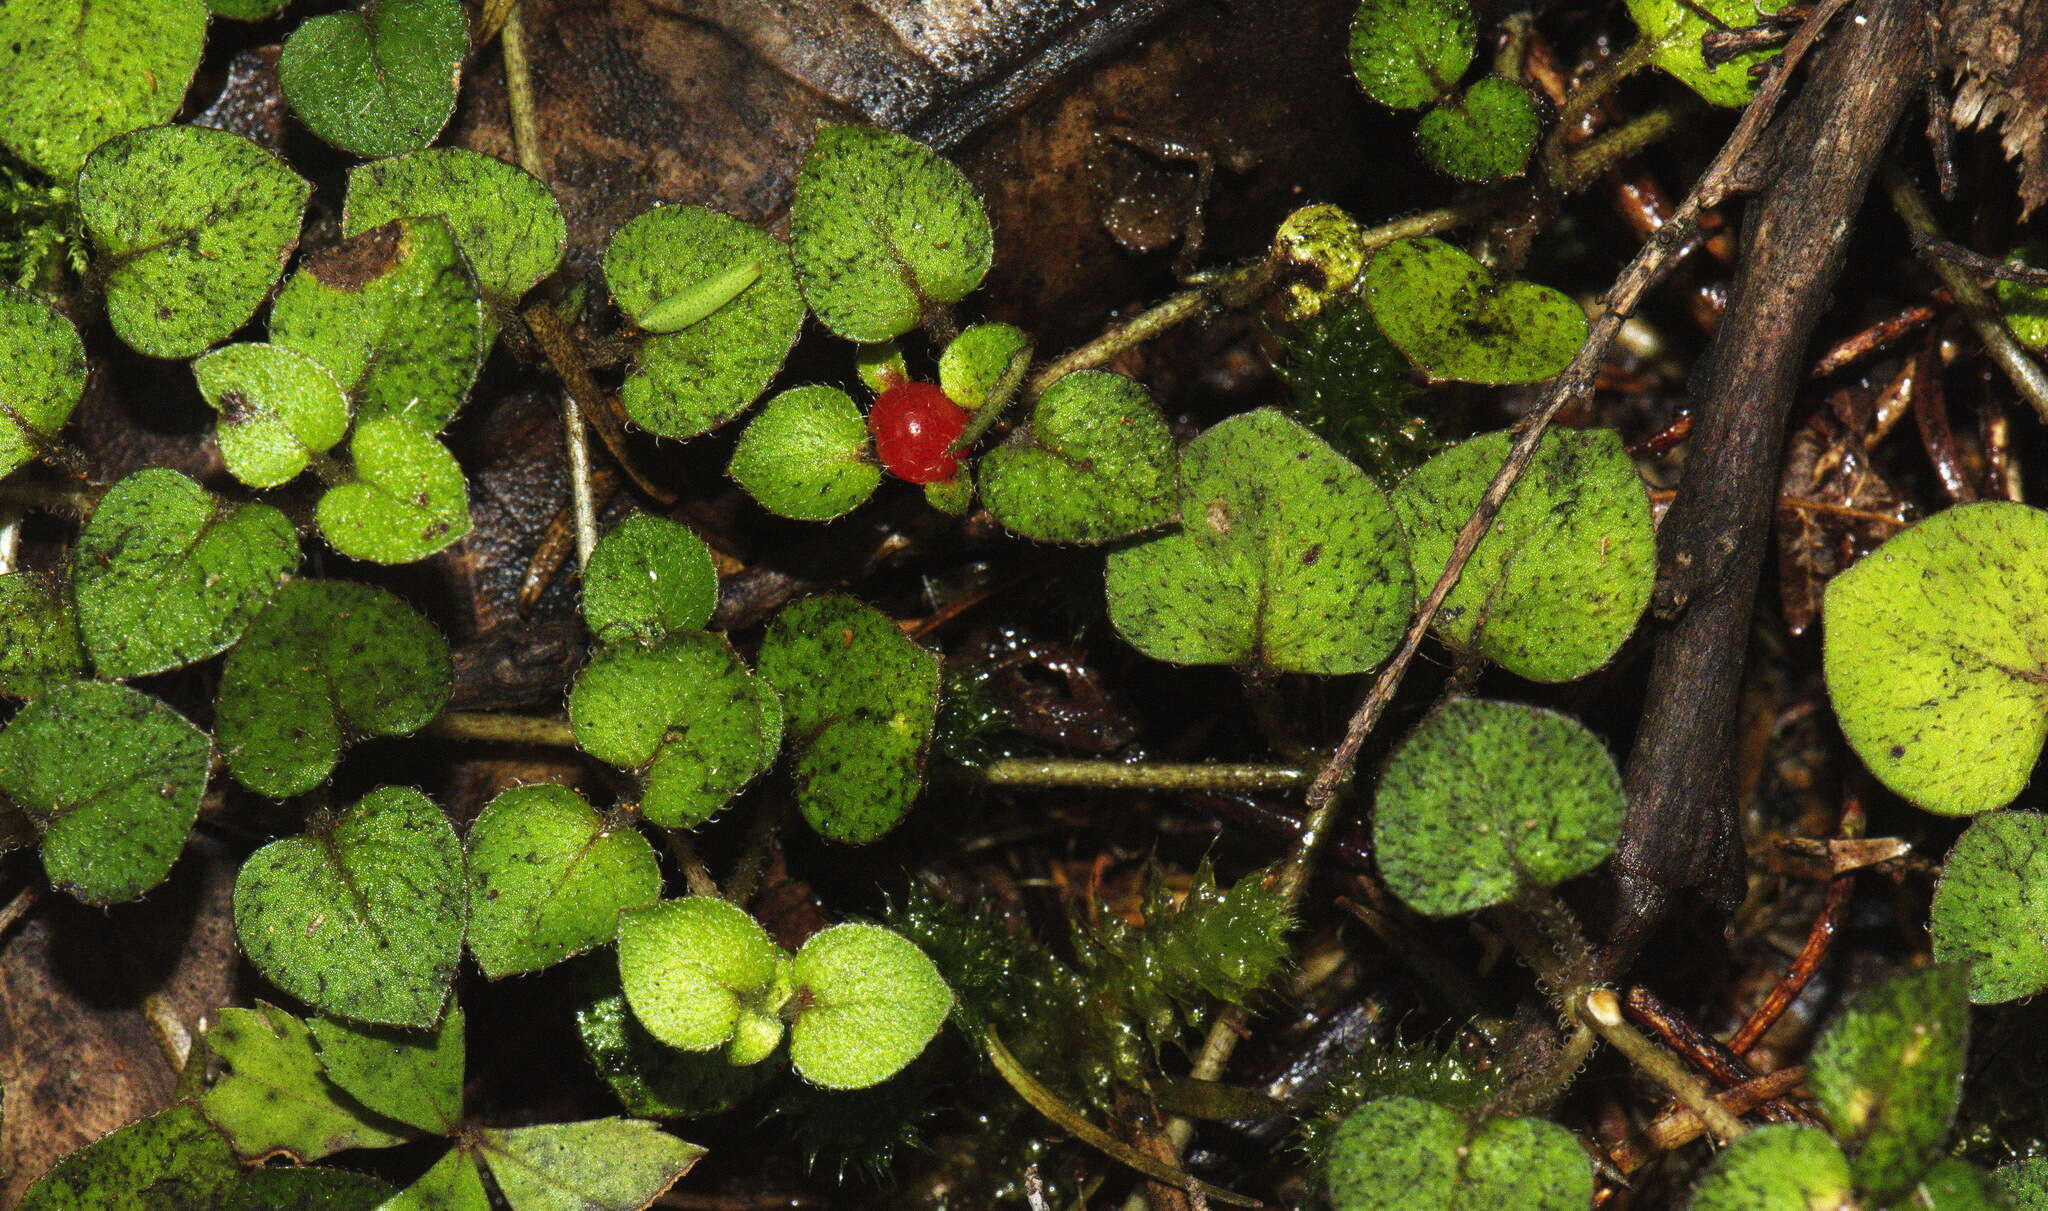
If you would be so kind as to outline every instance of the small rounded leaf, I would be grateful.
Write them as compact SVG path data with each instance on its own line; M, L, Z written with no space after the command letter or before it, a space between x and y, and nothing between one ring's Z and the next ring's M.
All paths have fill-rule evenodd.
M0 478L42 455L82 398L87 370L82 341L70 321L38 297L0 281Z
M636 321L741 266L759 266L759 276L721 306L684 328L647 337L621 390L620 400L634 423L660 436L683 438L706 432L735 418L757 398L781 366L799 332L805 310L785 246L768 233L698 206L663 206L636 217L613 236L604 253L604 273L619 306Z
M1388 888L1412 907L1428 915L1449 916L1507 903L1527 888L1549 888L1599 865L1617 844L1626 804L1616 766L1599 739L1571 718L1540 708L1499 701L1454 698L1426 718L1389 758L1377 792L1374 822L1375 853Z
M1423 116L1417 128L1417 140L1424 159L1444 174L1466 181L1487 181L1517 175L1525 168L1539 133L1539 122L1529 94L1521 85L1494 75L1476 81L1461 99L1438 106Z
M315 512L322 534L335 550L350 557L385 564L410 563L427 557L459 541L470 529L466 482L454 457L438 441L403 420L391 417L373 417L359 422L349 447L356 479L330 488L321 498Z
M70 180L92 150L114 135L168 121L179 108L200 61L207 23L205 0L10 0L0 11L0 123L0 147L57 181Z
M567 246L567 226L560 205L544 183L515 165L463 148L434 148L359 165L350 171L342 234L352 237L397 220L425 214L444 218L486 298L510 305L558 268Z
M1572 1133L1547 1121L1524 1118L1472 1119L1451 1109L1411 1097L1388 1097L1366 1103L1339 1124L1330 1143L1327 1182L1334 1211L1403 1211L1421 1206L1469 1211L1513 1208L1517 1211L1580 1211L1591 1204L1594 1175Z
M764 508L780 516L809 521L826 521L843 515L868 500L881 480L881 471L869 457L867 422L850 396L835 387L813 385L793 388L772 398L749 423L735 449L728 470L733 479Z
M960 407L971 412L983 406L991 389L1010 372L1013 360L1021 355L1028 358L1031 350L1030 338L1022 331L1007 324L979 323L968 327L946 346L938 360L938 383L945 394Z
M930 307L955 303L978 286L992 263L993 243L988 217L970 182L960 170L917 142L891 131L853 126L822 127L799 172L790 212L791 246L807 301L827 328L851 341L883 341L912 330Z
M619 912L654 902L661 893L661 874L652 846L633 828L608 824L576 794L562 786L536 785L511 788L495 797L471 827L466 843L470 909L468 944L487 978L537 971L614 939Z
M81 634L101 677L120 679L174 669L215 654L232 645L299 563L296 533L282 513L264 504L230 505L168 468L148 468L124 478L104 495L81 533L74 553L73 580Z
M1629 636L1649 602L1656 571L1655 537L1647 491L1614 430L1548 431L1435 618L1435 630L1451 647L1479 653L1517 676L1557 683L1583 677L1606 664ZM1471 439L1437 455L1402 481L1392 497L1408 538L1417 598L1427 597L1450 557L1456 538L1508 456L1514 435L1504 431Z
M637 1019L661 1042L684 1051L707 1051L727 1043L746 1004L770 990L785 957L758 922L738 907L713 896L693 896L628 911L618 918L618 969L624 994Z
M1375 254L1364 271L1364 293L1378 326L1416 367L1435 380L1496 384L1533 382L1560 372L1577 352L1588 331L1583 309L1558 290L1526 282L1500 283L1469 254L1439 239L1421 238L1396 241Z
M1989 502L1948 509L1899 533L1829 583L1824 598L1824 668L1831 702L1852 749L1888 788L1929 811L1950 815L1974 814L2011 803L2028 781L2048 730L2048 513L2015 503Z
M219 347L191 364L202 396L221 415L214 433L227 469L242 483L253 488L270 488L286 483L305 469L313 455L325 453L344 438L350 418L349 404L334 376L313 358L282 345L243 343Z
M231 773L247 788L277 798L303 793L325 780L338 758L345 738L410 734L438 716L452 689L452 666L446 642L429 622L388 591L366 585L329 581L298 581L286 586L255 621L224 663L215 715L218 738Z
M2048 989L2048 902L2038 893L2048 885L2048 817L2034 812L2002 811L1979 816L1950 849L1933 896L1930 927L1934 957L1941 963L1969 963L1969 999L1978 1004L1995 1004L2027 997Z
M598 541L584 574L583 616L594 635L604 644L625 641L655 642L671 633L701 629L708 623L717 604L718 582L710 547L688 526L639 512L625 518Z
M1051 542L1104 543L1161 525L1173 517L1175 453L1169 428L1145 389L1133 380L1102 371L1083 371L1060 378L1040 397L1029 423L1011 441L982 457L978 474L983 502L1003 525L1024 537Z
M186 841L207 782L212 750L206 735L161 701L127 688L103 682L79 682L55 689L23 707L0 733L0 795L25 811L41 833L42 861L50 882L89 903L108 904L134 899L163 881Z
M1715 28L1740 28L1754 25L1774 9L1755 0L1627 0L1628 10L1644 38L1651 43L1651 62L1686 85L1711 104L1730 107L1748 104L1756 90L1753 68L1780 53L1779 48L1741 53L1713 68L1705 64L1702 37Z
M1821 1129L1793 1124L1778 1124L1759 1127L1728 1144L1696 1187L1689 1205L1690 1211L1850 1211L1857 1206L1849 1164L1839 1147Z
M1951 1130L1961 1098L1969 1032L1969 973L1963 964L1946 964L1898 973L1860 994L1823 1032L1809 1059L1811 1087L1838 1141L1849 1150L1858 1186L1879 1200L1901 1197L1936 1157Z
M67 585L55 578L30 572L0 574L0 697L31 698L86 676L86 659Z
M78 178L78 202L82 220L105 261L108 318L117 335L139 352L158 358L191 358L229 336L249 319L275 282L297 240L310 185L255 142L228 132L192 126L169 126L141 130L111 139L92 152Z
M245 953L268 980L319 1010L364 1022L426 1029L439 1023L460 956L467 902L461 845L446 817L426 796L410 788L383 787L307 835L273 842L251 855L237 877L233 899L237 935Z
M576 1024L587 1057L629 1113L651 1118L704 1117L731 1110L776 1079L774 1065L735 1066L718 1050L683 1052L659 1043L634 1017L620 990L616 962L586 960L579 974Z
M414 152L433 142L454 111L461 64L470 49L467 18L460 0L373 0L358 10L309 18L286 39L277 66L279 84L292 109L316 135L337 148L368 158Z
M1426 105L1451 91L1472 61L1478 40L1472 8L1465 0L1364 0L1353 19L1350 36L1350 60L1362 91L1379 103L1395 109L1410 109Z
M889 1079L920 1054L942 1026L953 1005L953 994L929 957L907 938L875 924L849 923L828 928L812 936L793 959L790 975L797 1013L790 1032L791 1062L808 1081L832 1089L862 1089Z

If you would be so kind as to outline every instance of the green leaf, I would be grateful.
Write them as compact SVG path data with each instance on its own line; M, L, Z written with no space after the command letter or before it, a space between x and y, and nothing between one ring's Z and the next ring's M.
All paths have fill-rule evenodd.
M656 642L671 633L698 630L707 625L717 604L718 580L710 548L693 530L679 523L637 512L623 519L598 541L583 575L584 590L583 613L588 626L601 643Z
M1472 1119L1450 1109L1411 1097L1389 1097L1366 1103L1341 1123L1331 1140L1327 1180L1334 1211L1399 1211L1426 1206L1451 1211L1490 1211L1510 1207L1518 1211L1581 1211L1592 1203L1593 1175L1584 1153L1571 1133L1553 1123L1529 1118Z
M398 1190L382 1178L336 1169L308 1167L283 1169L256 1169L246 1171L215 1211L374 1211Z
M1224 420L1199 436L1182 453L1180 467L1180 530L1110 553L1106 571L1109 617L1123 637L1150 657L1185 664L1260 664L1285 671L1330 674L1365 672L1392 652L1413 608L1404 542L1388 499L1364 473L1305 429L1275 410L1263 409Z
M0 478L46 452L82 397L86 381L87 366L80 337L70 321L39 298L0 281ZM0 27L8 17L0 13ZM4 107L4 93L0 93L0 107Z
M220 416L215 433L224 463L237 480L253 488L274 488L294 478L307 467L313 455L326 453L345 436L350 418L350 405L334 375L313 358L280 344L240 343L219 347L191 363L201 394Z
M1144 388L1133 380L1101 371L1083 371L1060 378L1040 397L1031 419L1010 442L990 451L981 461L978 475L983 502L1003 525L1024 537L1052 542L1103 543L1164 524L1173 518L1175 455L1170 431Z
M1647 491L1614 430L1548 431L1434 620L1437 634L1453 648L1476 652L1519 676L1548 683L1575 680L1603 667L1632 633L1649 600L1656 573L1655 537ZM1392 496L1408 539L1417 597L1425 598L1443 571L1460 532L1509 454L1514 434L1506 430L1474 438L1437 455L1402 481Z
M729 475L764 508L780 516L809 521L826 521L843 515L867 500L881 481L881 472L868 455L869 437L864 417L850 396L835 387L813 385L793 388L776 395L749 423L736 446L728 468Z
M1351 26L1349 51L1353 71L1361 88L1372 99L1392 109L1411 109L1426 105L1449 93L1469 66L1476 50L1477 34L1473 13L1467 0L1363 0Z
M637 1020L661 1043L686 1051L709 1051L731 1040L742 1013L773 1013L781 1003L769 1004L785 956L755 919L734 905L713 896L692 896L627 911L619 916L617 935L621 988Z
M56 578L23 571L0 575L0 697L33 698L86 675L85 657L67 587Z
M811 1082L831 1089L862 1089L889 1079L918 1056L936 1035L953 1007L953 994L931 959L910 940L881 926L849 922L814 933L793 958L790 975L797 1013L790 1032L791 1062L798 1072Z
M186 1208L210 1208L238 1182L242 1173L222 1136L191 1106L181 1104L118 1130L64 1158L28 1190L16 1211L182 1211Z
M381 1205L376 1211L494 1211L494 1204L484 1185L478 1163L469 1150L457 1148L449 1151L415 1182Z
M971 465L963 460L954 478L923 484L922 489L928 503L935 509L954 517L964 517L974 500L974 483Z
M1774 9L1756 0L1627 0L1628 10L1644 38L1651 42L1651 62L1680 81L1711 104L1732 107L1747 104L1756 93L1752 69L1780 53L1780 48L1743 53L1716 67L1708 68L1703 57L1702 37L1714 28L1703 14L1709 14L1725 28L1741 28L1755 25Z
M929 309L958 301L978 286L992 263L993 243L988 217L970 182L960 170L915 141L890 131L852 126L825 126L820 130L800 170L790 212L791 246L807 301L826 327L846 339L865 342L883 341L912 330Z
M104 495L81 534L73 556L73 578L81 635L102 677L127 678L179 667L228 649L263 608L299 561L297 539L290 522L278 511L263 504L228 505L177 472L165 468L148 468L126 477Z
M794 766L798 805L812 828L829 839L856 845L877 839L898 824L917 794L937 709L939 658L904 636L885 615L847 597L821 595L786 607L770 622L758 657L759 674L779 691L796 751Z
M204 0L12 0L0 10L0 95L0 146L28 165L59 181L69 181L95 147L123 132L168 121L177 112L200 60L208 18Z
M1844 1211L1856 1207L1849 1162L1825 1131L1792 1123L1758 1127L1727 1145L1695 1189L1689 1211Z
M2007 1211L2012 1207L2026 1207L2007 1194L1992 1174L1954 1156L1940 1156L1935 1159L1891 1206L1899 1211Z
M1525 282L1500 283L1478 262L1457 247L1433 238L1399 240L1383 248L1368 262L1364 275L1365 297L1380 328L1417 368L1434 380L1497 384L1531 382L1555 375L1568 364L1587 335L1586 317L1578 305L1558 290Z
M496 796L472 824L466 843L470 887L468 945L487 978L537 971L613 940L619 912L657 901L661 892L661 872L652 846L629 826L607 822L570 789L552 784L510 788Z
M515 1129L491 1129L479 1133L478 1151L513 1211L637 1211L650 1205L691 1169L705 1150L661 1131L655 1123L634 1119L610 1118Z
M1993 1176L1995 1185L2006 1194L2015 1211L2048 1211L2048 1158L2035 1158L2005 1165L1995 1170Z
M644 773L647 781L640 807L647 820L665 827L692 827L705 821L773 762L781 734L780 710L773 696L745 667L723 636L684 632L652 647L624 645L600 649L580 675L570 694L569 715L579 748L607 763Z
M2048 817L2034 812L2002 811L1979 816L1949 850L1932 899L1930 928L1934 958L1943 963L1970 963L1969 999L1978 1004L2003 1003L2048 990L2048 879Z
M462 61L469 51L468 19L459 0L372 0L358 10L308 18L285 41L277 66L278 81L292 109L316 135L335 147L369 159L416 151L434 141L453 112Z
M1949 964L1902 972L1863 992L1824 1030L1809 1059L1810 1085L1838 1141L1851 1152L1856 1184L1870 1195L1885 1199L1903 1194L1934 1159L1950 1132L1960 1100L1969 1033L1968 970L1961 964Z
M634 1017L621 990L616 962L587 961L578 978L577 1029L591 1064L631 1114L654 1118L705 1117L733 1110L776 1078L776 1068L765 1063L738 1067L717 1051L685 1052L661 1044Z
M1462 98L1442 104L1425 114L1418 125L1417 138L1422 157L1441 172L1464 181L1488 181L1520 174L1526 166L1539 134L1539 122L1529 94L1520 84L1495 76L1487 76L1474 83Z
M486 298L508 306L558 268L567 246L567 227L561 207L545 184L515 165L463 148L434 148L359 165L350 171L342 234L352 237L395 221L419 215L438 215L446 221Z
M325 1016L312 1020L311 1027L328 1079L373 1111L429 1134L452 1135L462 1120L465 1059L465 1017L459 1006L451 1006L432 1032L353 1023Z
M243 21L255 21L269 17L285 6L291 0L207 0L208 6L216 16Z
M385 1119L343 1092L326 1078L308 1026L278 1007L259 1002L256 1009L219 1008L205 1036L207 1048L220 1060L221 1072L199 1100L206 1115L226 1135L237 1154L253 1160L285 1153L305 1162L350 1149L391 1147L413 1137L403 1124Z
M466 887L460 843L445 816L425 795L407 788L382 787L330 821L315 821L306 836L275 841L253 853L238 874L233 898L237 935L246 954L264 977L317 1009L368 1023L430 1028L440 1020L460 955L466 914Z
M452 690L452 665L445 640L430 623L389 592L368 585L328 581L298 581L286 586L252 625L224 664L216 710L217 735L230 771L248 789L277 798L300 794L324 781L336 762L345 739L410 734L438 716Z
M1929 811L1950 815L1974 814L2010 803L2025 786L2048 732L2048 513L2015 503L1989 502L1948 509L1895 535L1828 584L1824 600L1824 668L1831 702L1851 748L1888 788Z
M1416 910L1434 916L1456 915L1509 902L1526 889L1551 887L1597 866L1616 846L1627 804L1614 763L1599 739L1571 718L1540 708L1490 700L1453 698L1427 717L1389 758L1378 789L1374 817L1375 855L1388 888Z
M240 135L199 127L170 125L114 137L92 152L78 178L78 202L83 223L103 257L108 318L116 334L136 350L158 358L190 358L228 337L248 320L275 283L296 241L311 186L269 152Z
M391 417L373 417L359 422L349 445L355 479L329 488L315 510L322 534L336 551L352 558L387 564L415 562L446 548L467 535L471 527L466 484L460 466L444 446L406 421Z
M475 281L446 222L430 217L402 219L362 232L307 258L281 291L273 307L268 328L273 341L308 355L332 373L362 418L400 418L423 432L438 433L455 415L474 384L491 341L491 322Z
M1001 323L978 323L968 327L946 346L938 359L938 382L944 393L960 407L971 412L982 408L990 391L1009 370L1013 358L1022 355L1028 358L1032 345L1029 337L1017 328Z
M2036 286L2013 281L2001 280L1995 283L1996 296L2007 327L2020 342L2037 351L2048 349L2048 286ZM2039 269L2048 267L2048 242L2034 241L2015 248L2006 258L2009 264Z
M1407 361L1380 331L1360 295L1348 293L1278 333L1287 355L1276 368L1293 396L1287 411L1344 455L1357 463L1380 483L1389 487L1443 446L1416 405L1419 393Z
M738 266L759 264L761 276L727 304L682 330L650 336L639 348L633 369L621 389L620 400L634 423L660 436L683 438L709 431L735 418L757 398L782 365L799 332L805 310L785 246L764 231L697 206L662 206L642 214L615 233L604 252L604 274L622 311L636 321Z
M83 901L104 905L134 899L163 881L179 854L194 821L207 782L212 750L207 736L166 704L139 692L105 682L76 682L54 689L23 707L0 733L0 795L27 813L40 832L43 865L50 881Z

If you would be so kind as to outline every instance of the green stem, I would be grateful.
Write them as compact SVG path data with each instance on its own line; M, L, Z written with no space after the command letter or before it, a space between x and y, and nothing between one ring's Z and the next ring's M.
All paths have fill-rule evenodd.
M1314 776L1315 769L1284 765L1177 763L1127 763L1093 760L1008 758L991 762L979 771L980 780L991 786L1064 787L1198 791L1236 791L1285 789L1308 785Z
M531 76L527 53L522 4L516 0L504 11L501 47L512 138L518 164L528 173L545 182L544 162L540 153Z
M1675 132L1684 111L1679 106L1668 105L1655 108L1592 141L1565 157L1562 164L1563 179L1553 179L1552 184L1562 192L1576 193L1602 174L1651 145Z
M971 448L992 426L1016 395L1025 378L1032 356L1032 347L1027 344L1014 353L961 434L949 448L950 452L957 454Z
M719 895L716 883L687 833L678 829L664 829L666 846L682 872L690 895L712 897Z
M1029 380L1024 397L1033 402L1055 382L1069 374L1105 364L1122 354L1207 311L1212 306L1244 306L1260 297L1276 278L1279 265L1269 257L1219 274L1205 282L1174 295L1051 362Z
M1747 1127L1687 1072L1679 1060L1626 1022L1618 999L1610 988L1595 988L1580 999L1577 1015L1651 1078L1661 1084L1698 1117L1706 1127L1726 1143L1746 1133Z
M1649 64L1651 49L1648 39L1639 37L1634 43L1603 65L1599 70L1565 98L1555 123L1543 146L1542 156L1547 178L1556 186L1569 179L1569 140L1582 119L1626 79Z
M448 711L423 728L421 734L449 739L536 744L568 748L576 747L573 729L568 721L542 717L484 712Z

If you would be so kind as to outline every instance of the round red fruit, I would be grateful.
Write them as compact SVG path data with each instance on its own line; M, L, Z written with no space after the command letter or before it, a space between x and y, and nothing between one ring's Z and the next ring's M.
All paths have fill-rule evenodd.
M878 397L867 418L880 464L892 474L911 483L924 484L951 480L959 472L958 458L948 450L964 430L970 414L952 401L937 385L909 380L890 387Z

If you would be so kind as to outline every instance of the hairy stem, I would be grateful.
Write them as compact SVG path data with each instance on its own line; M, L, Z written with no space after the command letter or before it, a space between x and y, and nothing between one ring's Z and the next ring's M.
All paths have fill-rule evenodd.
M1581 998L1579 1016L1642 1071L1663 1086L1704 1123L1707 1128L1726 1143L1745 1134L1748 1128L1701 1085L1668 1050L1663 1049L1626 1022L1618 999L1610 988L1595 988Z
M1176 763L1131 763L1095 760L1010 758L993 761L980 770L979 779L992 786L1225 791L1286 789L1307 785L1314 770L1288 765Z
M577 745L569 721L550 718L486 712L448 711L423 728L420 734L449 739L546 745L556 747L573 748Z

